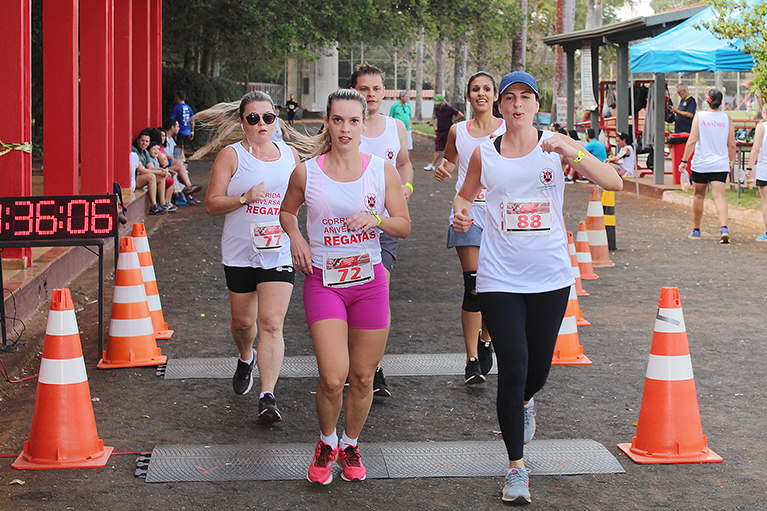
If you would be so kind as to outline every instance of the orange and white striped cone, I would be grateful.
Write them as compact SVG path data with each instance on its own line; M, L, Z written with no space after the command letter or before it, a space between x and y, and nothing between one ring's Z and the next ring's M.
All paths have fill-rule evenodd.
M575 245L578 265L580 270L582 279L590 280L594 280L599 278L593 270L592 259L585 221L580 221Z
M560 327L552 360L552 365L588 365L592 363L583 353L583 348L580 344L578 336L577 322L574 301L568 300L566 311ZM571 298L573 288L571 286Z
M636 433L630 444L618 444L619 448L634 462L642 464L655 464L721 462L722 458L708 448L707 439L703 434L685 324L677 288L662 288L656 318L650 356L647 368L645 384Z
M580 309L576 291L575 289L575 285L572 285L570 290L569 301L573 303L573 306L575 310L576 320L577 326L589 326L592 324L584 318L581 309Z
M134 223L132 231L132 235L138 255L147 298L147 302L151 316L156 339L161 340L170 339L175 331L169 329L164 317L148 240L146 233L145 227L143 223Z
M615 264L611 261L609 251L607 238L600 190L597 185L593 185L588 205L586 225L592 260L593 267L613 267Z
M590 293L584 290L582 285L580 269L578 264L575 244L572 233L573 232L567 231L568 241L568 248L571 261L571 266L575 280L576 296L590 296Z
M153 366L165 363L167 359L157 346L154 334L154 330L146 298L146 294L138 257L132 237L122 237L120 241L120 251L118 259L108 343L102 358L97 367L101 369L148 366Z
M69 289L55 289L52 296L38 380L30 437L24 444L23 451L11 466L16 469L96 468L105 466L114 448L104 446L98 436L80 338L72 300Z

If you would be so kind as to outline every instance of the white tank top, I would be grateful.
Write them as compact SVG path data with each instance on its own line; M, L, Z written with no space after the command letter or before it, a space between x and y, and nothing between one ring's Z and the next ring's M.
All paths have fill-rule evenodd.
M461 188L465 179L469 162L474 151L482 142L493 139L489 135L477 138L471 136L469 132L470 121L462 121L456 124L456 135L455 144L458 155L458 173L456 179L456 196ZM475 219L475 224L484 229L484 220L486 209L484 203L479 203L475 202L472 207L471 212L471 217ZM501 135L505 132L505 121L500 119L500 124L492 134L496 136ZM454 218L454 213L451 208L449 220L451 226Z
M729 154L727 145L729 133L729 116L724 112L700 111L698 117L699 139L696 144L692 163L691 170L700 173L729 172Z
M239 267L257 267L267 269L292 265L289 239L283 232L282 237L283 245L280 250L254 250L251 235L252 223L272 223L279 226L279 211L292 173L296 166L294 154L284 142L275 143L282 156L274 162L265 162L253 157L239 142L228 146L233 148L237 154L238 166L227 187L227 196L238 196L246 192L254 185L264 182L267 192L264 200L245 205L226 215L222 236L222 261L224 265Z
M755 174L755 179L762 181L767 181L767 121L763 121L762 125L765 129L763 135L761 148L758 157L756 165Z
M477 292L540 293L559 289L572 285L574 281L563 220L564 177L559 157L556 153L546 153L541 150L539 141L535 149L525 156L518 158L506 158L500 155L491 141L480 144L482 161L481 182L486 187L487 213L479 254L476 286ZM544 236L523 236L507 235L502 232L503 211L500 204L506 199L533 199L544 198L550 202L551 222L551 233ZM554 136L552 132L544 131L541 140Z
M385 115L386 125L384 132L377 137L373 138L362 136L359 148L362 153L371 154L379 157L392 164L396 167L397 158L401 148L397 127L396 119Z
M276 126L271 138L272 141L277 142L282 142L284 141L283 137L283 133L281 128L281 124L279 119L278 117L275 121Z
M322 156L310 159L306 163L306 173L305 201L307 208L307 232L312 255L312 265L321 269L324 255L344 254L369 249L374 266L381 262L380 247L378 229L374 228L364 232L348 232L346 228L346 219L358 213L365 213L375 210L379 215L383 214L385 203L385 184L384 161L376 156L372 156L361 177L352 182L338 182L327 176L320 167Z
M624 153L620 161L620 165L624 172L627 177L633 177L635 173L636 167L636 155L633 146L627 145L622 148L619 152L619 156Z

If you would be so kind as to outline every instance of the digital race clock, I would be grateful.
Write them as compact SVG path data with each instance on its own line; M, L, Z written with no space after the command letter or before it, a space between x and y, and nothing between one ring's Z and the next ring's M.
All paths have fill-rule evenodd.
M0 241L31 241L106 238L117 236L117 195L77 195L75 196L0 197Z

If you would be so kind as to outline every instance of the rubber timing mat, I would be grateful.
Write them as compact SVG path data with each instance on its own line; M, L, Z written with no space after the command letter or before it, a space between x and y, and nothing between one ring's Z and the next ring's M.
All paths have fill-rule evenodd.
M136 475L145 477L147 483L253 480L304 480L314 452L315 444L276 444L272 445L164 445L155 447L148 459L140 460ZM370 443L360 444L360 450L368 478L403 478L505 476L509 461L502 441L481 442L454 442ZM566 440L534 440L525 446L525 462L532 475L565 475L625 472L616 458L600 443L587 439L570 439ZM334 475L338 475L340 468L334 463Z
M463 376L465 367L465 354L456 353L454 354L404 354L384 355L381 364L387 377L392 376L448 376L459 375ZM197 378L226 379L231 378L236 368L236 357L227 358L203 358L169 359L166 365L158 367L157 375L168 379L193 379ZM315 356L285 357L279 378L317 377L318 373ZM489 374L498 374L495 365ZM258 378L258 369L254 366L253 373Z

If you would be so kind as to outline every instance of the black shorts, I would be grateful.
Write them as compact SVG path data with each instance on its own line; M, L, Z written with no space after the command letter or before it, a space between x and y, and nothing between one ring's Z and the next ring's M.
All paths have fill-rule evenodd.
M288 110L287 114L287 118L290 122L290 120L295 120L296 116L296 113L297 112Z
M691 171L691 180L695 183L706 184L712 182L720 182L725 183L729 176L729 172L718 172L702 173Z
M442 151L445 149L448 137L449 131L437 131L435 141L435 151Z
M767 186L767 181L757 179L756 182L756 186L759 187L763 186Z
M177 145L180 146L184 147L188 146L190 142L189 137L188 135L184 135L180 133L178 133L175 138L176 140Z
M225 274L228 288L232 293L248 293L256 291L258 284L266 282L284 282L292 284L294 283L295 272L292 266L283 266L269 269L248 267L234 267L224 265Z

